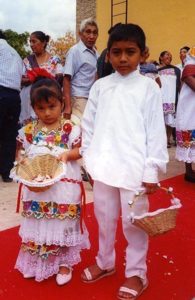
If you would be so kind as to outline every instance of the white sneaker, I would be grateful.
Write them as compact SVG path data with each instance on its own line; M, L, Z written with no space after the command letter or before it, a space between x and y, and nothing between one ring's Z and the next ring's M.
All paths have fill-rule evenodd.
M62 274L58 273L56 276L56 281L58 285L63 285L69 282L72 278L72 268L70 267L65 266L69 269L69 273L67 274Z

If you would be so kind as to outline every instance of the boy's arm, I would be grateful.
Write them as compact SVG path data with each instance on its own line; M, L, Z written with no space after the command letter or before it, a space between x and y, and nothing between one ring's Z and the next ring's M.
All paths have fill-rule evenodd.
M160 169L164 173L166 170L166 165L168 161L167 140L164 120L162 104L160 89L154 84L148 91L146 98L146 105L144 111L146 138L147 153L146 156L144 172L142 182L145 184L154 184L158 183L158 173Z
M99 80L95 82L90 91L89 98L88 98L86 107L83 115L81 124L82 130L82 144L80 150L81 155L83 156L83 155L88 148L91 142L94 131L95 117L96 117L97 105L98 93L96 90L97 85L99 81Z

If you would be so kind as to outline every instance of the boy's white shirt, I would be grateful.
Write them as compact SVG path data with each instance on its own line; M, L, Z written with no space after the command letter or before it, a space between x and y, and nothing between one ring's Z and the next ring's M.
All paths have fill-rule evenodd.
M158 182L158 170L166 172L166 164L168 161L167 144L160 89L154 80L140 75L138 69L125 76L122 76L116 72L95 82L91 89L82 121L82 145L81 150L86 168L93 179L104 183L108 185L133 190L139 189L143 182L147 182L154 183Z

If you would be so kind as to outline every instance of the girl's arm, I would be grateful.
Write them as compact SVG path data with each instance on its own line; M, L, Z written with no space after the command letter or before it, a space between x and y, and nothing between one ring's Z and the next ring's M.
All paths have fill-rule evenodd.
M58 159L64 162L65 163L69 162L67 161L77 160L81 158L81 156L79 152L79 150L80 144L75 146L74 145L73 149L66 151L65 151L60 155L59 155Z
M193 76L187 76L189 77L185 77L183 81L195 92L195 77Z
M25 163L24 150L23 144L19 141L17 141L16 150L15 161L16 161L20 163Z

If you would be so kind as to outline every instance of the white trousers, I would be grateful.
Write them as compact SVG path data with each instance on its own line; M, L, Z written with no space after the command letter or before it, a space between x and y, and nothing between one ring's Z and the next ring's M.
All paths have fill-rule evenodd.
M99 249L96 258L96 262L101 269L110 269L115 267L115 238L118 218L119 218L121 212L122 218L122 222L123 232L128 244L126 250L126 257L125 278L136 276L145 279L147 270L146 259L148 248L148 236L144 231L131 224L128 218L130 212L134 212L136 216L148 211L148 200L146 195L139 197L131 209L129 206L128 201L134 198L135 193L132 191L107 185L95 180L93 189L94 195L94 210L99 228Z

